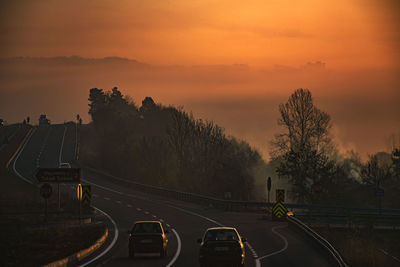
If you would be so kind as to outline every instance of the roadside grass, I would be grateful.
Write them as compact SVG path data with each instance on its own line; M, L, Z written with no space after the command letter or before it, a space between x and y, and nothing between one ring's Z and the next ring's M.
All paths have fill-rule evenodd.
M57 196L51 198L48 202L48 215L45 219L44 212L44 201L40 196L39 189L27 183L10 173L6 173L0 180L0 266L40 266L66 257L90 246L104 234L105 226L98 214L89 208L83 208L82 213L84 218L90 218L95 220L86 220L87 224L79 220L79 202L73 199L70 194L63 192L61 205L62 209L58 210Z
M400 231L398 230L363 228L353 226L347 229L341 228L317 227L313 227L313 229L330 242L339 252L350 266L359 267L373 267L377 266L381 267L386 266L400 266L400 262L393 259L390 255L394 256L400 259ZM388 256L382 250L389 254Z

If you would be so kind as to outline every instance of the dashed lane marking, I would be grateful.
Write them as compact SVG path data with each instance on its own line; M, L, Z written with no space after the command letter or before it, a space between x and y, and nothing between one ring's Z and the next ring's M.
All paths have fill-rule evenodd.
M121 201L116 201L116 203L121 204Z
M251 245L247 242L245 242L245 243L251 252L254 258L258 258L258 256L256 252Z
M137 208L136 207L137 211L141 211L141 208Z
M170 225L168 224L165 225L168 227L170 227Z
M132 205L128 204L127 205L128 208L132 208Z
M156 215L152 215L153 218L157 218L157 216Z
M105 197L104 198L104 199L109 201L110 199L111 198Z
M145 211L145 214L149 214L149 212L147 211Z

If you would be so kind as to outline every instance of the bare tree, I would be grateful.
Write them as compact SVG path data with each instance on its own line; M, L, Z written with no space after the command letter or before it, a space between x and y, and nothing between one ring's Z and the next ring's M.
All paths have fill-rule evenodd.
M280 165L276 170L279 176L287 176L294 187L295 196L299 201L306 202L313 201L312 185L317 182L321 184L325 184L322 180L332 175L334 165L328 156L333 147L329 134L329 130L331 126L329 115L314 106L312 96L310 91L306 89L297 89L289 98L287 102L279 104L280 118L277 123L284 128L283 132L275 135L275 139L272 143L275 149L271 152L271 157L280 160Z

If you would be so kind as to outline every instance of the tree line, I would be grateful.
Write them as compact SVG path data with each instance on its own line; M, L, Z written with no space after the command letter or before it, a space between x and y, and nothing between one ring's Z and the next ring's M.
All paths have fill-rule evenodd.
M277 177L286 177L292 186L291 195L298 202L304 203L364 205L373 198L373 190L386 189L392 193L390 205L398 205L398 193L400 189L400 149L394 147L392 153L380 152L369 156L366 163L361 162L359 155L353 151L344 156L339 153L330 133L331 123L331 116L315 106L313 100L311 92L306 89L296 89L286 102L279 105L280 118L277 123L282 127L282 131L276 135L272 142L271 160L270 164L274 164Z
M254 199L254 180L257 173L256 169L265 164L259 153L247 143L231 136L227 136L223 128L211 121L195 118L181 107L165 106L155 103L151 97L146 97L139 108L130 97L124 95L115 87L111 91L95 88L90 89L89 98L89 113L93 122L81 127L81 160L92 166L100 168L111 173L137 182L179 190L223 198L226 192L230 192L232 199L249 200Z

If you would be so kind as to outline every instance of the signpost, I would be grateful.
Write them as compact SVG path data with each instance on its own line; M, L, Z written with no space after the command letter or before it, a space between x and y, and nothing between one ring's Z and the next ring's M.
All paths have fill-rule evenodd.
M79 183L80 181L80 169L78 168L39 168L36 174L36 176L37 180L41 183L57 183L58 185L58 207L60 210L60 199L61 197L60 192L60 188L59 184L62 183Z
M271 177L268 177L267 183L268 197L268 203L270 203L270 197L271 183Z
M45 202L45 222L47 222L47 199L51 196L52 192L52 188L50 184L46 183L41 186L40 191L41 196L44 198Z
M377 197L378 197L378 204L379 210L379 214L381 214L381 200L384 195L384 190L378 187L379 188L375 188L374 191L374 196Z

